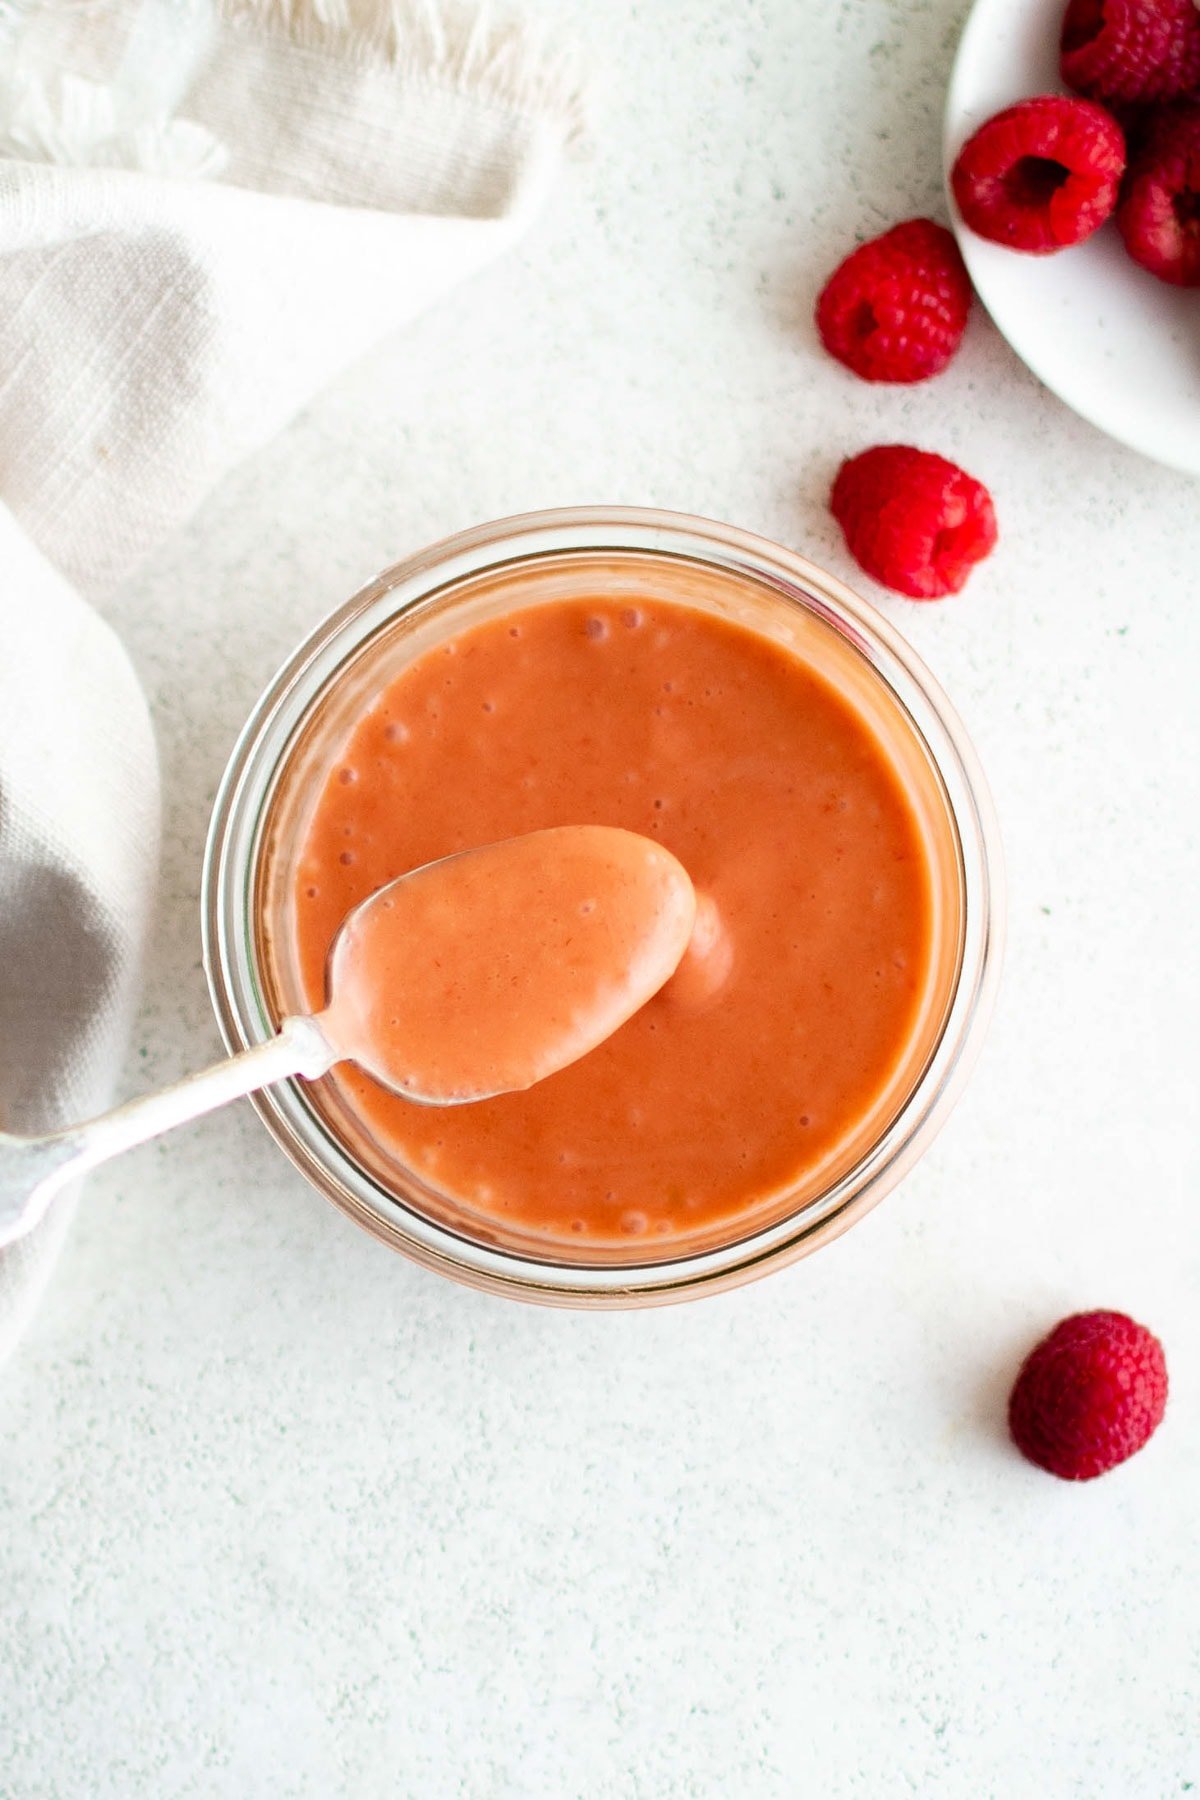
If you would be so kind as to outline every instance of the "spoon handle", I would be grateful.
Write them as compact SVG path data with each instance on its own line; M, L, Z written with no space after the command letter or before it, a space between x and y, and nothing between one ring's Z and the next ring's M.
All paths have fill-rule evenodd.
M298 1017L285 1020L277 1036L157 1092L135 1099L90 1121L42 1137L22 1138L0 1133L0 1247L24 1235L38 1223L56 1193L70 1181L127 1150L272 1083L295 1075L314 1080L327 1072L340 1055L326 1040L317 1019Z

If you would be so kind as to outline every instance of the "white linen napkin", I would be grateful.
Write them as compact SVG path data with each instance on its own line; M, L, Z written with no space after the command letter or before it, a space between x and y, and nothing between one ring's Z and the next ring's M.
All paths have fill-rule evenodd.
M158 803L155 755L146 706L125 653L93 607L155 542L179 523L232 464L269 439L328 377L511 243L529 218L578 119L571 71L523 26L444 15L435 0L0 0L0 1127L41 1131L107 1105L129 1023L156 862ZM72 1205L66 1196L34 1235L0 1254L0 1360L17 1341L48 1275Z

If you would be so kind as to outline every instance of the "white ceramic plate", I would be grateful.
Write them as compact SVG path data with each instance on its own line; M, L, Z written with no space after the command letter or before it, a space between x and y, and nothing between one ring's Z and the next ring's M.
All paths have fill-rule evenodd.
M1173 289L1140 269L1128 257L1111 223L1083 245L1048 256L1021 255L981 239L964 226L950 197L952 222L976 290L1000 331L1039 379L1078 413L1116 439L1169 466L1200 475L1200 290ZM1065 0L976 0L962 37L949 88L943 141L947 175L962 144L981 123L1001 108L1033 94L1063 91L1058 72L1058 31Z

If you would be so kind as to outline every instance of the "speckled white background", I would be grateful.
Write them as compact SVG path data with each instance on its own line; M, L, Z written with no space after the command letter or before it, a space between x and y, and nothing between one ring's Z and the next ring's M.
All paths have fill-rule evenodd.
M812 1796L1162 1800L1200 1786L1197 1546L1200 1360L1195 1047L1200 486L1111 445L1038 388L979 316L953 369L915 392L863 388L820 355L809 320L816 286L853 237L939 203L939 116L962 0L559 0L562 23L604 75L593 159L572 169L523 250L340 381L269 452L238 472L111 608L152 694L163 746L169 821L161 909L130 1085L168 1079L216 1051L198 953L197 888L207 809L234 734L255 695L299 634L385 562L476 519L562 502L627 501L693 509L761 530L851 573L823 502L837 460L872 441L906 437L959 459L993 489L1004 543L964 596L927 609L881 598L952 691L991 773L1011 860L1011 946L1000 1014L970 1093L922 1168L869 1220L817 1258L736 1295L665 1312L590 1317L526 1309L459 1290L390 1256L303 1187L246 1108L147 1150L95 1180L48 1302L0 1388L0 1790L7 1800L399 1795L428 1800L752 1800ZM1174 1382L1167 1424L1144 1455L1102 1482L1075 1489L1029 1469L1005 1446L1003 1399L1016 1360L1061 1312L1098 1304L1132 1310L1164 1337Z

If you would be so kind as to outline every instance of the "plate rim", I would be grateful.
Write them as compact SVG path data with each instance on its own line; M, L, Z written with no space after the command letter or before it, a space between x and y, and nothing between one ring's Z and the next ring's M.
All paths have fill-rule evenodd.
M978 53L976 38L984 38L992 17L1003 7L1010 11L1012 0L973 0L960 34L947 87L942 122L943 186L952 229L970 276L975 295L1003 339L1046 390L1078 416L1110 439L1160 465L1186 475L1200 476L1200 420L1198 416L1195 451L1189 459L1186 444L1182 449L1157 443L1152 425L1146 432L1111 420L1102 405L1098 408L1064 391L1058 379L1036 350L1031 353L1008 324L1001 322L989 297L986 270L981 272L978 250L984 242L963 221L952 192L950 175L953 163L967 135L963 121L970 108L968 72ZM1048 12L1050 0L1037 0ZM1198 291L1198 325L1200 329L1200 295Z

